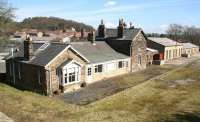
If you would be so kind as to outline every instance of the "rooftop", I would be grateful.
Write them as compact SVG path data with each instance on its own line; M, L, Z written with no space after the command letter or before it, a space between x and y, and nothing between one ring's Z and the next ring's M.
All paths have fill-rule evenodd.
M147 38L152 41L162 45L165 46L181 46L182 44L173 40L172 40L168 38L164 38L152 37Z
M133 38L142 30L139 28L125 28L124 31L123 38L118 38L118 29L112 28L106 28L106 38L114 38L120 40L118 39L125 40L133 40ZM97 37L98 39L98 36Z
M87 58L90 62L91 63L97 63L109 61L113 60L129 58L129 57L123 54L117 52L109 46L106 42L102 41L97 41L95 45L94 45L90 42L73 42L71 43L72 47L73 47L79 52Z
M198 48L198 46L194 44L190 43L181 43L183 44L183 48Z

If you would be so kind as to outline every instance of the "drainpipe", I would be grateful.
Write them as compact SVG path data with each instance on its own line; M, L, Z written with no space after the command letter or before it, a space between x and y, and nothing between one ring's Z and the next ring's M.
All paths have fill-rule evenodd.
M130 70L132 73L132 44L131 42L130 51L130 56L131 58L130 62L130 66L131 70Z
M50 97L52 94L52 89L51 78L51 74L50 69L48 69L46 70L47 74L48 78L47 77L48 81L47 79L48 83L46 84L48 84L48 88L46 89L48 89L47 93Z
M15 64L14 59L14 50L15 49L11 48L12 61L12 68L13 72L12 70L13 74L13 83L14 85L16 81L15 76L15 67L14 62Z

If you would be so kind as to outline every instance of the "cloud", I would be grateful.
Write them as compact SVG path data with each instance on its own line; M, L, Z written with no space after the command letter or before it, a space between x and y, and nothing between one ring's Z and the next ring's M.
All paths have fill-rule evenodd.
M114 6L118 3L115 1L111 0L107 0L104 6L107 7Z

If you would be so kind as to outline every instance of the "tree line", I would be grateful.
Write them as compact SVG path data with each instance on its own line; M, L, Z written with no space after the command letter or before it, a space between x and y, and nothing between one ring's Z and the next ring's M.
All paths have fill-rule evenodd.
M193 26L185 26L178 24L173 24L169 25L169 26L167 30L167 35L168 37L181 42L190 42L200 46L200 28Z
M167 37L171 39L175 40L179 42L190 42L192 43L200 46L200 28L198 27L193 26L189 26L177 24L170 24L167 29L165 34L154 33L146 34L148 38L149 37Z

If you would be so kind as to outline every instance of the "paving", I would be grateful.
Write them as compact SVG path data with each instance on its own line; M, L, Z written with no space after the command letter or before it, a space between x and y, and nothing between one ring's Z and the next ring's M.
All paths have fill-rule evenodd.
M0 112L0 122L15 122L13 120L4 114L5 113Z

